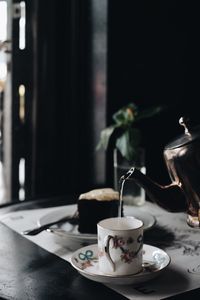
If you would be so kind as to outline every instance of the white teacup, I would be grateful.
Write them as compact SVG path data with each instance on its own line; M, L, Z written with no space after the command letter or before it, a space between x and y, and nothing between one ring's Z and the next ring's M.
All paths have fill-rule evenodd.
M114 276L136 274L142 270L142 259L143 237L143 222L133 217L116 217L102 220L97 224L98 238L98 248L99 270L105 274Z

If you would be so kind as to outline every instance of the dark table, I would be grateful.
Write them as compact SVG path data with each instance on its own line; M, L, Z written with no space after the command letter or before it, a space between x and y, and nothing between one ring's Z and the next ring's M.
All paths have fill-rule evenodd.
M53 299L75 299L86 300L127 299L102 284L91 281L83 277L66 261L46 251L1 223L0 224L0 299L12 299L23 300L34 299L38 300ZM76 196L72 197L62 197L54 199L48 199L26 202L5 206L0 208L0 215L13 211L28 209L33 209L41 207L59 206L74 203ZM200 296L200 288L168 299L190 299L190 296L197 300Z

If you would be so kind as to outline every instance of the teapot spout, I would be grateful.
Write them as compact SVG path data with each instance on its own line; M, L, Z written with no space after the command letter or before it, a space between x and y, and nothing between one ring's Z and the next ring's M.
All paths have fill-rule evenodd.
M129 170L129 171L120 178L120 185L127 180L133 180L134 182L145 190L147 196L151 201L156 203L163 208L168 211L175 212L179 212L186 211L187 209L187 203L186 198L180 187L177 184L173 183L169 185L164 186L160 185L152 180L147 176L140 172L137 168L133 167Z

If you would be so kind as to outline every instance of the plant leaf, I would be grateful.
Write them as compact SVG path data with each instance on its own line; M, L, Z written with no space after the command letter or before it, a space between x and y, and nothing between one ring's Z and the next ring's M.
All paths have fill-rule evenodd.
M115 143L115 147L120 151L121 155L129 161L133 160L137 154L140 143L141 137L141 133L136 127L135 129L134 123L139 121L143 119L152 117L167 108L164 106L154 106L140 111L135 103L132 102L125 106L120 109L115 113L113 115L114 124L106 128L101 131L100 140L96 148L97 150L101 148L105 150L109 147L111 136L114 143Z
M116 148L120 151L121 155L127 159L129 161L133 161L136 155L137 155L137 151L140 143L140 134L139 130L132 128L128 129L130 130L124 132L121 136L117 138L116 143Z
M133 103L129 103L129 104L125 106L119 110L115 113L113 115L113 119L118 126L126 126L131 124L135 119L137 115L138 111L137 106Z
M153 106L155 107L148 108L141 111L140 112L137 117L137 121L141 120L142 119L153 117L155 115L160 113L163 109L163 107L159 106Z
M100 140L96 148L97 150L101 148L105 149L103 150L107 150L107 149L109 142L110 138L117 126L116 125L112 125L102 130L100 136Z

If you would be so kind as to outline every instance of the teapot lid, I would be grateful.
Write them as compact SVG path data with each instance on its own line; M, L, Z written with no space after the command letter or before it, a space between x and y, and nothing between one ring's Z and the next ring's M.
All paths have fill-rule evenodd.
M184 134L181 135L177 138L173 140L165 146L165 150L170 149L174 149L180 147L181 147L194 141L195 140L200 138L200 126L198 126L194 128L191 129L190 123L188 118L182 117L179 120L179 124L184 127L185 131Z

